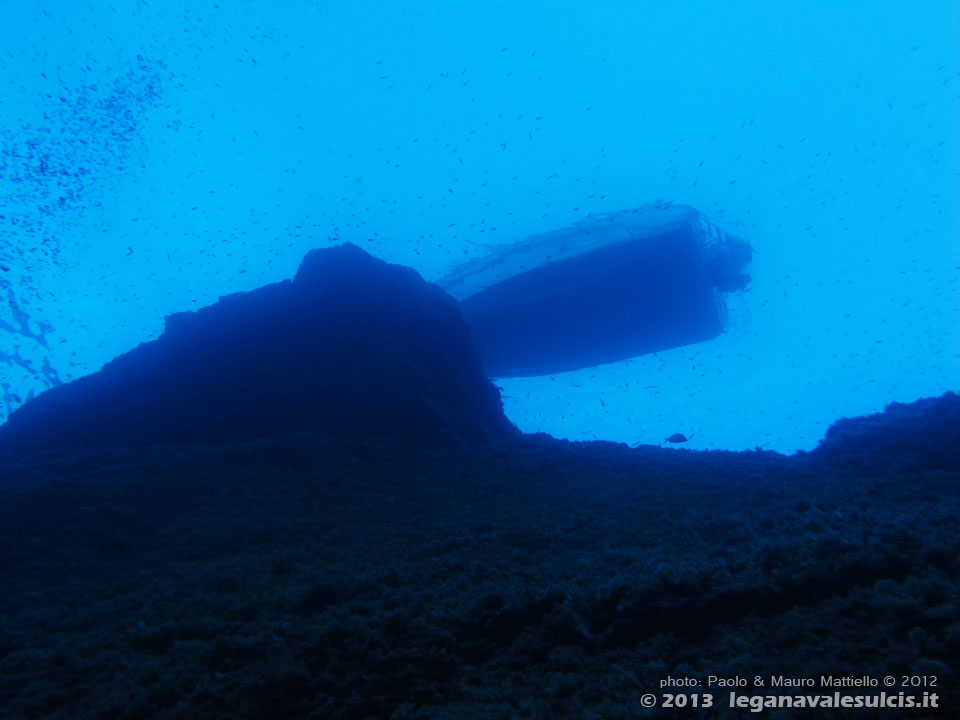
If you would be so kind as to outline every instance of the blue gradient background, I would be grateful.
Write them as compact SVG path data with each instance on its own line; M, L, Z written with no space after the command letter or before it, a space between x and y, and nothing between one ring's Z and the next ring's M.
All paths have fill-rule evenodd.
M693 436L688 447L792 451L813 447L833 420L957 388L960 375L960 5L954 2L489 2L467 5L434 2L38 3L0 1L0 264L4 414L44 385L39 370L47 358L64 380L95 371L114 356L160 334L164 315L209 304L222 295L291 277L307 249L350 240L385 260L414 266L428 280L438 279L456 264L533 233L557 229L588 215L660 200L691 204L724 229L747 238L756 249L749 290L730 298L730 331L713 342L565 375L501 381L508 415L523 429L572 438L657 443L674 431ZM51 325L46 347L18 331L17 308L29 315L28 329Z

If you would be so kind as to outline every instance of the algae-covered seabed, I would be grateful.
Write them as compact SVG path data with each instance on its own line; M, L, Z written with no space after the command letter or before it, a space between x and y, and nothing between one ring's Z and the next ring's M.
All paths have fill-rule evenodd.
M0 508L0 702L3 718L205 718L637 718L672 714L642 709L640 698L668 677L692 677L922 674L939 676L941 703L949 699L960 654L958 614L958 467L897 448L901 462L876 456L877 437L839 439L830 452L784 457L770 452L707 453L525 437L490 448L435 451L379 442L335 442L317 434L294 434L244 444L52 453L4 467ZM726 690L718 691L713 717L744 714L725 709ZM780 717L830 717L808 709ZM909 717L932 717L935 711L919 710Z

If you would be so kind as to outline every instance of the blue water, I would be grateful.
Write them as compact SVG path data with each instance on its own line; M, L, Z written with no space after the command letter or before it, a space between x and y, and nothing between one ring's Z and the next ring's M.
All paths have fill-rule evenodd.
M653 3L639 2L419 3L96 3L4 3L0 8L0 336L2 418L48 386L96 371L112 358L161 333L164 315L208 305L223 295L291 277L307 250L349 240L385 260L414 267L428 280L439 280L460 263L597 214L658 202L690 205L755 248L747 289L727 296L727 332L709 341L569 373L498 380L509 417L524 431L656 445L675 432L689 437L688 447L792 451L814 447L832 421L955 389L960 372L960 202L960 65L956 52L960 7L952 2Z

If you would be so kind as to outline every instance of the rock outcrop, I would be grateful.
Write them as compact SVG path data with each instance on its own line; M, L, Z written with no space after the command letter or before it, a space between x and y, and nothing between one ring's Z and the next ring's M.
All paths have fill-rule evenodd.
M960 471L960 396L953 392L947 392L939 397L921 399L908 404L891 402L883 413L851 418L841 418L832 424L818 446L809 455L833 467L868 473L915 472L929 470Z
M62 446L142 445L159 442L186 443L244 440L290 431L323 431L340 437L380 437L433 445L475 445L519 433L504 415L498 391L482 372L481 361L454 299L411 269L378 260L357 247L349 244L308 252L294 279L223 297L208 308L168 316L164 334L113 360L97 373L51 389L14 412L0 431L0 459Z

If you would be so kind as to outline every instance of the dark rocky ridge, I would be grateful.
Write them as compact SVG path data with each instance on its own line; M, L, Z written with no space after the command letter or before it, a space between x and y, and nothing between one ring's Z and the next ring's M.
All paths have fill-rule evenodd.
M498 392L482 372L481 363L455 301L441 289L425 281L412 269L379 261L351 244L308 252L294 279L224 297L209 307L168 317L164 334L109 362L100 372L48 391L13 413L0 432L0 457L9 457L61 446L143 445L156 442L183 443L242 440L291 431L323 431L339 437L367 435L435 445L470 445L511 436L518 432L504 415Z
M924 688L902 687L901 675L937 676L942 709L913 709L910 718L953 717L960 660L960 471L952 451L960 444L960 397L950 394L843 423L817 451L788 457L771 452L711 452L560 441L538 434L467 448L431 448L374 438L347 442L318 433L297 433L218 445L60 450L6 465L0 489L0 705L10 718L309 718L313 719L588 718L688 717L675 711L643 709L642 696L670 677L896 676L896 691L919 697ZM713 718L742 718L746 711L728 709L726 690L713 688ZM775 715L822 720L839 716L835 708ZM867 711L862 717L901 716Z
M828 429L825 437L813 452L830 464L865 472L892 470L916 471L938 469L960 469L960 396L951 391L937 398L921 399L911 403L890 403L883 412L860 417L838 419Z
M454 301L409 270L386 265L350 246L309 254L295 280L224 299L207 309L170 318L165 336L114 361L104 372L37 398L0 435L0 443L37 453L0 463L0 706L4 718L272 718L429 720L674 717L676 711L644 709L643 698L668 677L935 675L945 711L917 710L912 718L952 717L960 668L960 421L960 397L953 393L834 424L817 450L788 457L771 452L703 452L522 436L504 419L495 389L482 375ZM726 706L726 692L715 688L712 718L744 717ZM836 710L814 710L781 717L833 718ZM922 693L898 684L890 692Z

